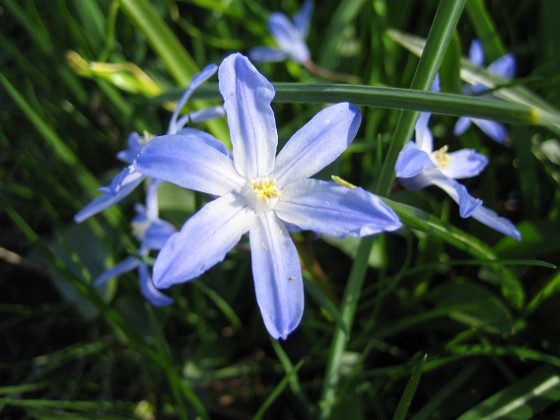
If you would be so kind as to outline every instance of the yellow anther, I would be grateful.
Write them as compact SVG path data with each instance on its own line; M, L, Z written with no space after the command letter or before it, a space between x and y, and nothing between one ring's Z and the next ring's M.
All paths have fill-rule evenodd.
M351 189L356 188L356 185L354 185L338 176L334 175L331 175L331 179L336 183L340 185L344 186Z
M143 136L139 139L138 143L142 145L144 145L146 144L155 137L155 136L148 132L149 131L144 130Z
M272 199L280 197L281 193L276 185L276 181L272 179L259 179L261 180L252 181L251 180L249 184L255 195L259 199L263 201L267 202Z
M432 159L439 169L445 168L445 167L449 166L450 162L453 158L447 153L448 147L447 145L444 146L431 154Z
M150 225L150 221L146 219L139 222L137 221L131 223L133 237L134 235L137 239L142 240L144 236L147 229L148 229Z

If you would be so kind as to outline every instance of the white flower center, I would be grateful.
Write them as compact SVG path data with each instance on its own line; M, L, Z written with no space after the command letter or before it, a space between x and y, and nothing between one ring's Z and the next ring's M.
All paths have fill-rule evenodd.
M248 206L256 211L273 210L281 195L281 191L278 187L275 179L271 179L267 177L249 180L245 185L241 193L242 196L245 200Z
M445 146L434 152L432 152L430 156L432 160L437 166L440 170L444 168L448 167L452 159L452 157L447 153L448 147L446 144Z

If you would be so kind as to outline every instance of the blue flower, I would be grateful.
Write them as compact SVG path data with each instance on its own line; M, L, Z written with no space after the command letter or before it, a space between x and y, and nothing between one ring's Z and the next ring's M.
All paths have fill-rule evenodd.
M430 185L434 185L444 190L459 206L460 216L464 218L471 217L477 220L493 229L519 240L521 236L519 232L509 220L498 216L494 211L482 206L482 201L471 196L464 185L455 180L477 176L486 166L489 161L486 157L471 149L463 149L449 153L446 145L437 151L433 151L433 138L428 126L430 113L421 113L416 125L415 136L417 142L408 142L399 155L395 166L396 174L402 185L411 190L421 189Z
M459 135L465 132L471 124L471 122L478 126L483 132L498 143L504 143L507 133L504 125L496 122L482 119L466 117L461 117L457 122L454 129L454 135ZM511 54L507 54L490 64L487 69L489 72L502 77L507 80L513 78L515 71L515 57ZM481 68L484 64L484 53L481 42L476 39L472 41L469 54L469 62ZM471 86L467 85L464 89L465 93L470 94L479 94L488 88L481 84Z
M254 61L263 62L280 61L289 57L301 64L305 64L310 58L310 53L305 41L308 33L312 9L312 2L308 0L304 3L299 13L295 15L293 21L290 21L288 17L282 13L278 12L272 13L268 20L268 27L279 48L256 47L249 52L249 58Z
M288 229L308 230L340 237L348 235L363 236L397 229L401 226L396 214L377 197L360 188L351 189L334 183L308 178L336 159L348 146L356 134L361 120L359 110L351 104L342 103L323 109L295 134L276 157L278 136L271 102L275 94L273 87L243 55L233 54L225 59L219 69L219 89L223 97L233 148L231 157L217 151L193 135L169 135L156 138L143 148L135 163L137 170L145 175L218 197L204 206L183 225L182 230L172 236L158 255L154 267L154 282L157 288L164 288L193 279L224 259L245 233L249 233L256 298L267 330L275 338L285 338L300 323L304 305L302 274L297 252Z
M137 216L133 219L132 224L133 233L141 244L136 256L132 256L128 257L114 267L106 271L93 282L97 287L110 279L122 275L137 268L139 276L141 291L147 300L155 306L164 306L172 303L172 299L158 291L154 286L148 267L142 258L147 258L151 250L160 250L172 234L175 233L175 228L169 223L158 218L157 189L160 182L151 180L149 185L146 200L146 207L140 204L136 205Z
M142 137L136 133L131 133L128 140L128 149L118 153L117 158L130 165L120 171L113 179L109 187L100 187L101 195L93 200L74 216L75 223L79 223L96 214L119 202L129 195L137 186L141 184L145 177L136 171L132 163L142 148L150 141L151 137L146 136ZM193 130L182 128L189 122L201 122L225 115L222 106L213 107L191 113L179 118L179 112L197 88L217 71L217 65L212 64L207 66L198 74L192 77L190 85L177 104L171 119L167 133L174 134L183 130Z

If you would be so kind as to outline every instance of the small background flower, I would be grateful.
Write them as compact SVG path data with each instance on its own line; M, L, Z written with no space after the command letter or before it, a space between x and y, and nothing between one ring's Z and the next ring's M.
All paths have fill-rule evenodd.
M462 117L457 120L453 133L457 136L463 134L470 126L472 122L479 127L483 132L498 143L502 143L506 140L507 133L505 125L497 122L476 118ZM488 65L487 71L502 77L506 81L514 77L516 64L513 54L507 54ZM475 39L471 44L469 54L469 62L481 68L484 64L484 52L482 44L479 40ZM489 88L481 84L475 85L465 85L463 89L466 94L479 94Z

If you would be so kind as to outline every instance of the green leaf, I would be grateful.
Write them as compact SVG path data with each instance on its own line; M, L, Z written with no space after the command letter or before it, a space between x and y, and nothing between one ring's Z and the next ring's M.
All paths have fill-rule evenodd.
M560 399L560 376L556 371L552 371L547 365L534 371L522 379L503 389L482 402L459 417L460 420L497 419L523 420L535 418L536 415L549 407L556 404Z
M486 288L473 282L462 279L457 279L455 281L443 284L432 291L430 295L430 299L437 303L436 310L449 310L449 317L470 327L476 329L482 329L488 332L498 334L507 334L511 333L513 323L511 315L508 310L498 298Z

